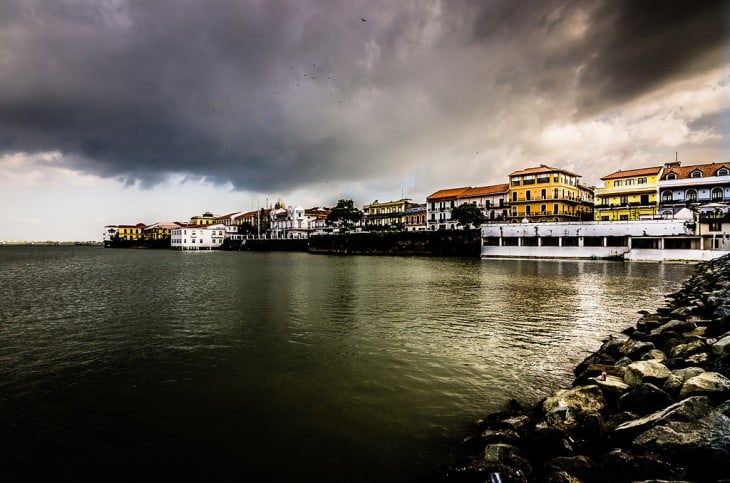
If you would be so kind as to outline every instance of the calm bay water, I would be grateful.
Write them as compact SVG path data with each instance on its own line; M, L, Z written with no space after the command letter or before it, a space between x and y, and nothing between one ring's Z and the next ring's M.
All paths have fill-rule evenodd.
M592 261L466 260L419 258L343 257L290 253L181 252L80 247L2 247L0 251L0 415L2 455L0 477L23 480L36 476L57 480L127 480L151 477L209 480L231 475L238 480L417 481L457 456L458 443L474 419L502 407L508 397L533 403L555 388L571 383L573 366L600 345L602 339L636 322L638 310L663 306L665 294L677 289L694 271L694 265L624 263Z

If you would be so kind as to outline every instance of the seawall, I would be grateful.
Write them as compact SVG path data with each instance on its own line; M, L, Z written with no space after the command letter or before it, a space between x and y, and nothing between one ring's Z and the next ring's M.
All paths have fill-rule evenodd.
M463 441L471 457L438 471L432 481L465 482L520 482L543 481L557 482L689 481L728 481L730 472L730 255L697 265L696 272L679 291L667 296L668 304L651 312L642 310L636 324L605 340L604 344L575 368L572 387L557 389L533 407L525 407L511 400L503 411L486 415Z
M316 236L311 237L309 241L309 252L323 254L393 255L439 256L450 257L464 257L479 258L481 250L480 230L463 230L445 231L400 232L374 232Z

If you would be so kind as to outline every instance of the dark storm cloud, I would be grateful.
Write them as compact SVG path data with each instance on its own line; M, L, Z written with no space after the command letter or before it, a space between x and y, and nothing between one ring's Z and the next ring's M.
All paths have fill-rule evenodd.
M580 81L582 91L580 100L582 109L589 112L629 100L669 81L720 66L724 64L729 33L728 26L730 4L726 0L704 1L643 1L624 0L620 1L607 1L595 11L591 35L595 43L591 58L587 59Z
M86 2L84 1L0 2L0 153L62 151L66 163L85 172L153 185L173 171L257 191L282 190L327 179L347 179L419 169L419 158L440 145L454 143L471 129L479 129L486 143L516 136L532 121L525 117L563 116L577 109L590 112L631 99L667 81L721 62L723 2L519 2L377 3L348 1L215 1ZM551 100L541 113L520 98L537 94Z

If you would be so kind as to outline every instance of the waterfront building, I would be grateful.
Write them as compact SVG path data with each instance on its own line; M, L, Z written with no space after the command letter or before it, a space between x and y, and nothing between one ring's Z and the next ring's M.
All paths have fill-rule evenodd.
M485 222L494 222L507 219L509 211L509 184L497 184L485 186L452 188L440 190L427 197L427 222L429 230L461 228L457 220L451 218L451 211L457 206L468 203L478 206L482 212Z
M369 204L363 206L363 222L365 229L373 230L394 229L399 230L405 228L405 221L406 211L410 208L417 205L408 198L403 198L398 200L383 202L376 200Z
M181 250L206 250L219 249L223 244L226 233L226 228L224 224L206 225L199 225L189 224L171 230L171 248Z
M239 211L222 215L215 217L213 224L222 224L228 227L241 225L243 222L243 216L246 212Z
M102 236L102 241L105 246L109 246L111 242L117 240L118 233L119 229L119 225L105 225L104 230Z
M565 169L543 165L512 172L509 176L509 185L510 221L514 223L521 222L572 221L593 220L593 189L579 184L580 176Z
M658 217L657 206L657 184L662 173L664 167L658 166L627 170L619 170L600 178L605 183L603 187L596 188L595 195L595 221L621 221L643 219L652 219Z
M201 215L191 217L190 221L190 225L202 226L215 224L217 217L210 212L206 212Z
M178 223L170 222L158 222L151 225L145 227L143 231L143 237L148 240L158 241L159 240L169 240L171 237L171 230L181 227Z
M123 240L127 241L138 240L143 238L143 232L146 225L143 223L139 223L135 225L116 225L117 229L117 240Z
M468 188L457 197L457 205L468 204L473 204L479 207L483 214L485 222L496 222L506 220L508 216L509 194L509 184L505 183L501 184Z
M435 230L454 229L458 226L458 221L451 218L451 210L457 206L458 197L471 187L469 187L443 189L429 195L426 200L427 210L427 224L428 230Z
M726 210L708 212L706 218L700 217L700 224L695 222L691 212L686 209L673 219L618 221L566 222L484 224L481 228L481 256L487 258L578 258L597 259L610 258L634 261L698 261L709 260L727 254L730 249L730 217ZM687 217L681 218L684 213Z
M659 214L664 217L674 217L679 210L685 207L691 207L695 210L710 203L730 203L730 163L713 163L696 165L682 166L680 162L666 163L658 183L659 201Z
M406 231L423 231L427 229L426 217L427 213L426 204L415 204L406 210L404 217L404 227Z
M324 233L332 230L327 225L326 220L331 210L315 207L316 208L305 209L300 206L290 206L286 208L277 208L270 210L269 215L270 220L269 233L269 237L273 239L301 239L308 238L313 234L317 234Z

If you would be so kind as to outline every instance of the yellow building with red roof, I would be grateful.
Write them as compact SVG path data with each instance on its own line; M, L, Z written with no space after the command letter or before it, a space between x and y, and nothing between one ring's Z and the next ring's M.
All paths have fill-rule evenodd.
M580 176L565 169L543 165L536 167L515 171L509 174L509 188L510 222L528 221L532 222L593 220L593 189L579 184Z
M601 178L605 185L596 189L595 194L595 220L600 221L612 221L650 219L658 216L657 203L657 184L663 170L663 166L657 166L626 170L618 170Z

